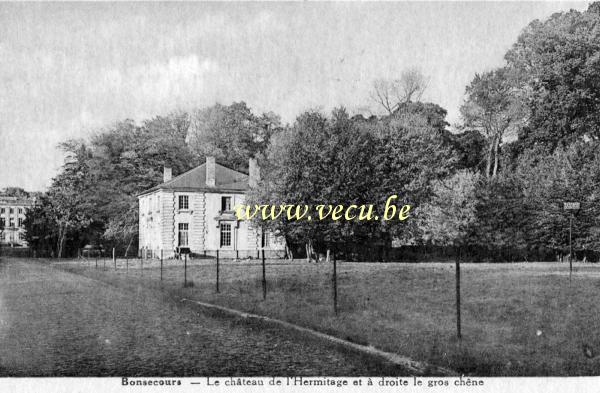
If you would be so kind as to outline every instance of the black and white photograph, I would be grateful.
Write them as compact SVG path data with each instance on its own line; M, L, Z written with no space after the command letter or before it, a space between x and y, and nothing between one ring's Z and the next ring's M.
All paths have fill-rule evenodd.
M521 387L522 391L592 391L600 381L600 2L511 1L157 2L0 2L0 391L48 391L307 391L499 391Z

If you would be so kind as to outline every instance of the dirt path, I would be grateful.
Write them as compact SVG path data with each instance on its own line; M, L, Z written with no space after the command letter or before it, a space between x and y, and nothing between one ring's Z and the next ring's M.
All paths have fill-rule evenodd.
M241 321L203 314L193 307L159 296L151 296L148 291L126 291L102 282L22 259L3 259L0 263L0 376L127 376L174 375L181 376L220 375L368 375L401 374L403 370L394 369L375 360L312 340L285 330L254 326Z

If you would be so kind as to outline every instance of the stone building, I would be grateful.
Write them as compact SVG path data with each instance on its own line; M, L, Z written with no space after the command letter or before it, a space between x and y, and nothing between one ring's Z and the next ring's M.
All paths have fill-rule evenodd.
M26 210L33 206L34 202L33 198L16 196L0 196L0 242L3 246L20 247L27 247L27 243L25 240L25 231L23 223L25 219Z
M155 257L163 253L163 257L170 258L181 248L189 248L191 253L214 255L217 250L231 254L233 252L241 258L258 256L258 250L264 249L271 254L284 255L285 241L269 233L264 233L246 220L237 220L235 213L235 206L244 203L246 192L257 184L259 177L259 169L255 159L249 161L249 175L215 163L214 157L207 157L205 163L174 178L170 168L164 168L163 183L139 194L139 243L140 251Z

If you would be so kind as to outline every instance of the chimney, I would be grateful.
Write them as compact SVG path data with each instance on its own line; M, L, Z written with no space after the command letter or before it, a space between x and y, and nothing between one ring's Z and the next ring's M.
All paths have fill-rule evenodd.
M163 183L165 183L171 180L172 178L172 168L168 167L164 167L163 174Z
M216 187L215 168L216 166L214 157L206 157L206 185L209 187Z
M255 188L257 187L260 180L260 169L257 162L256 158L250 158L249 161L249 184L250 188Z

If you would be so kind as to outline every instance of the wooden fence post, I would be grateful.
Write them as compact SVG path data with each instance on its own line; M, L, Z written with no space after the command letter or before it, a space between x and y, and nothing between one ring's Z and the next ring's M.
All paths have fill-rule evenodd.
M95 269L99 268L98 267L98 255L99 251L96 251L95 265Z
M145 248L142 248L141 256L140 261L141 267L140 272L143 277L143 263L145 255Z
M114 264L114 268L115 270L117 269L116 260L115 249L113 246L112 252L112 256Z
M163 251L161 248L160 253L160 281L164 280L163 279Z
M126 273L128 273L128 255L126 252L125 256L126 262Z
M457 321L456 319L457 325L457 337L459 340L462 338L461 327L461 305L460 290L461 292L460 285L460 250L458 250L456 257L456 264L455 262L456 267L455 271L456 271L455 275L456 281L456 311Z
M219 250L217 250L216 253L216 292L219 293Z
M337 262L335 253L335 249L332 253L333 263L333 275L332 279L333 283L333 302L334 312L336 316L338 313L338 309L337 300L338 296L337 289Z
M187 254L184 254L184 287L187 287Z
M266 298L267 289L266 276L265 257L265 251L263 247L262 252L262 282L263 300L267 299Z
M106 270L106 256L104 251L102 252L103 266L103 271Z

